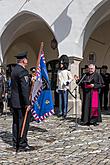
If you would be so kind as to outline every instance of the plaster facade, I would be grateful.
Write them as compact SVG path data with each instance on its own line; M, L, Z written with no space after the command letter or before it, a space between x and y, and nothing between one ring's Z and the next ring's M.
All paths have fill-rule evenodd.
M58 49L59 55L63 54L67 54L69 56L74 56L80 58L84 57L83 56L83 50L92 32L105 16L107 17L107 14L109 14L109 10L107 10L107 8L109 1L105 0L84 0L86 1L78 0L58 0L54 1L48 0L44 2L43 0L21 0L23 1L16 0L9 0L11 1L6 0L2 0L1 2L0 0L0 14L1 16L0 21L0 25L1 49L1 59L2 59L6 52L15 40L19 37L31 31L33 31L31 25L29 30L28 26L32 23L38 22L37 23L37 25L42 26L41 22L43 22L47 28L51 31L51 33L56 39L58 43ZM99 11L104 6L105 6L105 8L103 16L99 16L102 14L102 10L97 15L97 11ZM90 20L96 13L96 17L91 22ZM94 20L94 26L90 27L88 26L92 25L92 23ZM22 28L22 33L18 31ZM38 30L40 33L39 29ZM84 31L87 30L86 32Z
M46 61L58 58L60 55L65 54L70 58L70 68L73 74L80 74L80 68L84 68L84 65L88 63L88 56L91 52L95 52L96 59L95 64L100 67L103 64L107 64L110 72L109 62L110 46L109 32L110 34L110 9L109 11L110 1L108 0L52 0L15 0L1 0L0 3L0 59L1 65L5 66L10 63L14 63L16 62L14 57L19 51L26 50L29 52L29 60L30 58L29 68L36 64L36 59L40 46L41 41L44 41L44 46ZM51 46L51 41L55 38L59 46L54 50ZM73 89L75 85L74 81L71 88Z

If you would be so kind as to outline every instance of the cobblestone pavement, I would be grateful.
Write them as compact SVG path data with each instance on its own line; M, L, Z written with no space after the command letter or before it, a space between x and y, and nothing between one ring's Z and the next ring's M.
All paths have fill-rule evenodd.
M12 117L13 116L9 115L0 117L0 165L9 165L9 164L13 165L17 164L22 165L110 165L110 141L108 137L110 136L110 113L109 111L101 116L103 116L103 122L98 126L80 126L79 124L77 130L74 130L75 126L74 118L73 117L69 117L65 120L63 120L54 116L49 117L45 122L38 124L34 121L30 123L30 129L28 135L29 143L31 146L35 146L34 150L26 152L19 152L17 153L13 150L12 145L12 135L11 131Z

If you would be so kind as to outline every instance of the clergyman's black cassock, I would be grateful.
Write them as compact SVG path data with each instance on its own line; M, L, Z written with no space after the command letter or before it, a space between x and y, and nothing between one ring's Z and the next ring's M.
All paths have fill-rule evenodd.
M87 123L101 122L102 120L101 116L100 103L100 99L99 95L102 87L104 83L102 78L100 74L96 72L92 74L86 73L86 75L83 80L81 84L81 86L83 90L83 95L82 110L81 121L86 124ZM94 95L92 95L95 90L98 94L98 106L97 110L98 115L97 117L93 115L92 114L92 98L93 100L92 96ZM89 84L94 84L94 87L93 88L89 87Z

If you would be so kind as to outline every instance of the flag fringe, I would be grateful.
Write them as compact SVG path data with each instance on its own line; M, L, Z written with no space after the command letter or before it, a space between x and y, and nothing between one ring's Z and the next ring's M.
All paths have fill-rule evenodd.
M37 113L33 110L35 109L31 109L32 114L34 118L37 122L40 122L44 120L48 117L53 115L54 113L54 109L53 109L49 112L44 114L44 115L39 118L38 114L35 114Z

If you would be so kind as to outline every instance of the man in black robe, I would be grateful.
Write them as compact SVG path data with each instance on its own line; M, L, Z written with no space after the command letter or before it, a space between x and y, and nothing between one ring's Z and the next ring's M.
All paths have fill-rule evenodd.
M95 65L91 64L89 65L88 66L88 73L86 73L86 75L83 80L81 84L81 86L83 90L83 96L82 111L81 120L83 124L84 125L88 125L93 124L95 126L99 124L96 122L100 122L102 121L100 107L100 101L99 97L100 91L104 82L103 81L103 80L100 74L95 71Z

